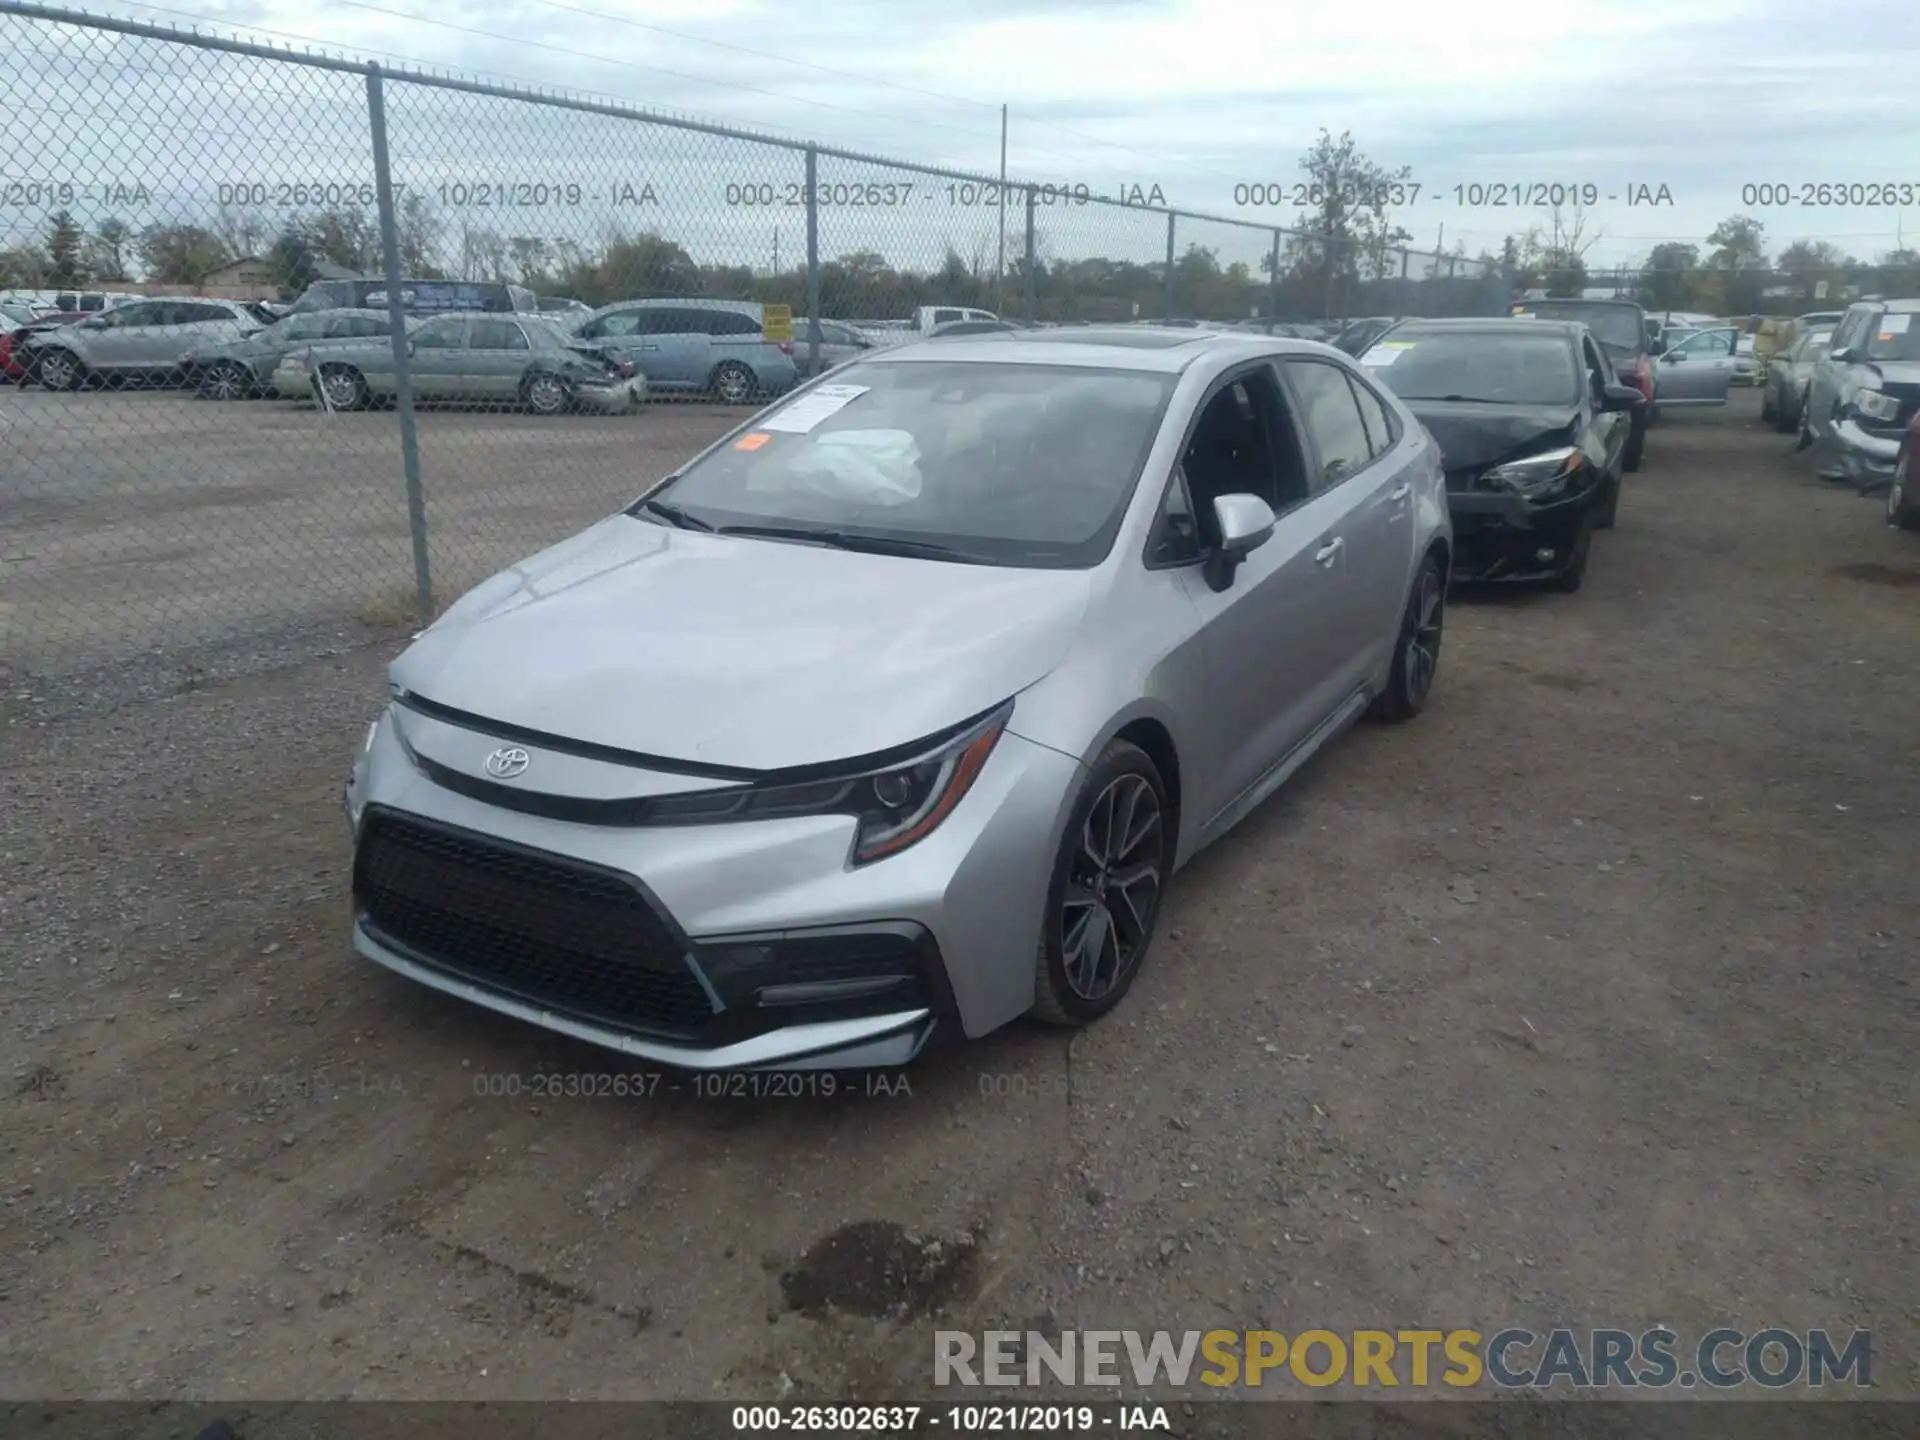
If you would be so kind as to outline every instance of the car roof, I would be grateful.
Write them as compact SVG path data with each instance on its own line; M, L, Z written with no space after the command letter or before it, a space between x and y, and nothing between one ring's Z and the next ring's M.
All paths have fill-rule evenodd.
M1482 332L1503 335L1519 333L1555 333L1571 338L1589 332L1589 327L1577 320L1530 319L1528 326L1516 329L1511 323L1515 316L1509 315L1502 317L1480 317L1416 318L1404 320L1394 327L1394 332L1415 331L1434 333L1471 333Z
M860 363L889 364L956 361L1016 365L1046 365L1178 374L1200 361L1216 358L1228 360L1282 354L1326 356L1338 354L1318 342L1229 331L1088 326L1067 332L1058 329L955 336L941 340L936 347L917 342L878 352Z
M1885 309L1891 312L1906 313L1913 313L1920 312L1920 299L1906 298L1874 303L1883 305Z
M639 308L668 307L727 310L758 315L764 310L762 304L757 302L699 297L674 297L668 296L625 300L601 307L598 313Z
M1513 302L1514 307L1524 309L1539 306L1555 307L1562 306L1580 306L1584 307L1601 306L1618 307L1644 311L1644 307L1635 301L1613 297L1587 298L1575 297L1544 297Z

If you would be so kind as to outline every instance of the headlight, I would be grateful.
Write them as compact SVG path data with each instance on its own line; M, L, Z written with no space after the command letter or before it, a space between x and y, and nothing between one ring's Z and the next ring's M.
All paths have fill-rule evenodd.
M1584 453L1578 447L1564 446L1503 464L1484 473L1483 484L1497 488L1503 488L1529 498L1542 498L1564 488L1588 463Z
M977 779L1012 713L1011 702L908 761L851 775L661 797L647 805L645 823L688 824L826 814L851 814L859 820L852 860L862 864L898 853L928 835L952 812Z
M1894 397L1873 389L1860 389L1853 394L1851 402L1853 408L1865 418L1887 422L1897 419L1900 402Z

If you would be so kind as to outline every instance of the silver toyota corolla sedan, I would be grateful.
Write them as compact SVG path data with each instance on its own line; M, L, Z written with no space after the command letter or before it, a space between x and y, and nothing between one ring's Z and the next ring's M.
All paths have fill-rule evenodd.
M356 757L344 800L356 841L354 946L366 958L470 1002L659 1063L701 1069L869 1067L906 1063L936 1034L979 1036L1023 1015L1085 1025L1118 1004L1144 963L1168 879L1364 712L1395 721L1420 712L1435 677L1452 537L1439 452L1419 421L1341 352L1304 340L1190 330L1085 328L954 339L888 350L834 370L731 432L621 512L472 589L391 667L391 698Z

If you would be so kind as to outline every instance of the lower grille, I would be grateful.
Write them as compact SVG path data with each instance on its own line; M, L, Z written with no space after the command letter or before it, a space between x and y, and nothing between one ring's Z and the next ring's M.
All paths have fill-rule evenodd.
M609 870L389 812L371 809L364 820L353 873L356 902L370 929L425 963L514 998L622 1029L685 1036L711 1021L714 1008L665 920L632 881Z

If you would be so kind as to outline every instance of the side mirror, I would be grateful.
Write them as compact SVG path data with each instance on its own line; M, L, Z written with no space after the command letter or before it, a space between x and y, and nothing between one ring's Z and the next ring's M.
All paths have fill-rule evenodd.
M1234 572L1246 556L1272 538L1276 517L1268 504L1258 496L1250 493L1235 493L1216 497L1213 503L1214 514L1220 537L1220 545L1207 561L1206 578L1216 592L1223 591L1231 585Z
M1634 387L1614 384L1605 386L1604 391L1603 412L1629 412L1645 402L1640 390Z

